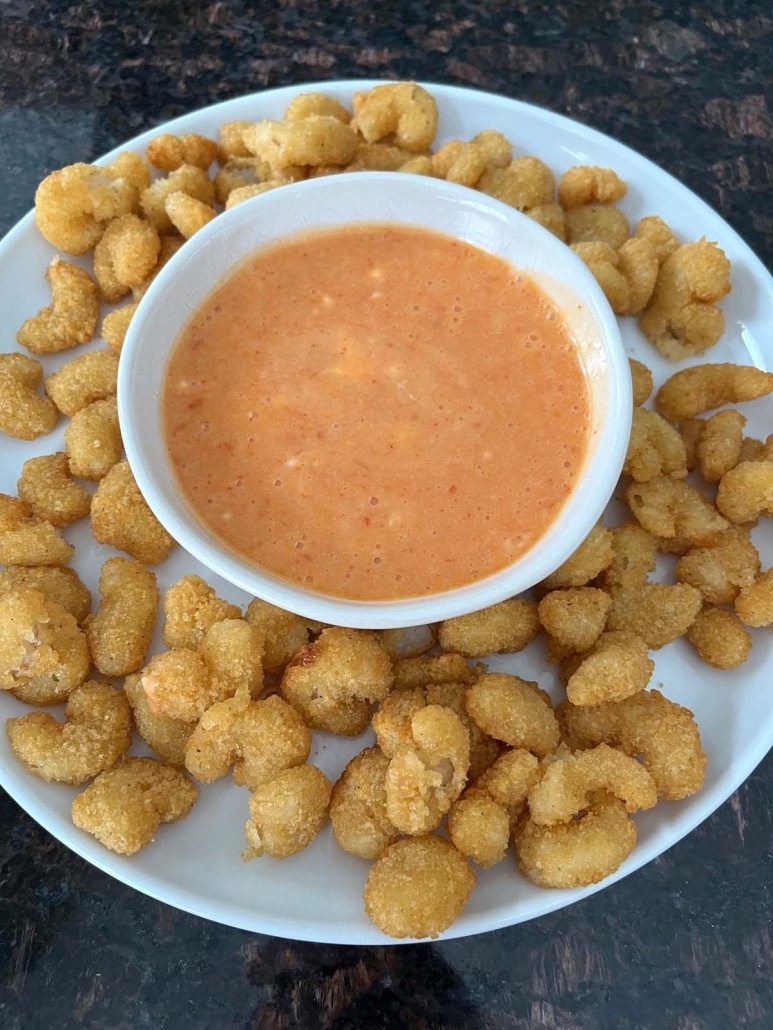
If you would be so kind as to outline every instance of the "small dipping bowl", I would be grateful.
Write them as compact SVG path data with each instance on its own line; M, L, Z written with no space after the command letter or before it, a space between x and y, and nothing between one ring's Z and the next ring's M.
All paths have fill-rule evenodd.
M532 587L556 569L579 546L603 512L619 478L628 445L632 408L630 371L616 319L593 275L571 250L535 221L493 198L464 187L433 178L389 172L362 172L323 177L275 189L232 208L206 225L164 266L149 288L131 322L122 352L118 380L119 419L128 460L141 492L157 518L180 545L209 569L246 591L284 609L322 622L358 628L397 628L432 623L487 607ZM257 249L305 231L364 223L388 223L432 230L460 239L507 261L532 278L559 309L576 344L589 388L592 419L586 454L574 488L556 518L534 545L509 566L470 584L442 592L385 601L351 600L307 589L253 563L222 541L194 512L180 488L165 443L161 404L169 359L184 327L206 298Z

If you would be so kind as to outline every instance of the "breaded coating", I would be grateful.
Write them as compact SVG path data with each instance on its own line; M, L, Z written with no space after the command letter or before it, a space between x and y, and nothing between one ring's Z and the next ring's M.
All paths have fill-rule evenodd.
M185 765L187 742L197 725L196 721L186 722L153 711L142 683L142 676L138 674L127 676L124 682L124 691L131 707L135 725L140 736L164 761L170 765L181 767Z
M219 148L216 142L198 134L187 134L180 136L164 133L151 140L147 148L147 157L151 164L162 171L173 172L184 164L196 166L206 171L218 156Z
M244 861L267 854L274 858L286 858L302 850L310 844L320 831L326 819L331 796L331 785L327 778L316 766L304 764L286 770L253 792L249 800L250 817L245 826L245 836L248 846L243 855Z
M86 271L70 263L55 257L47 268L46 277L51 289L52 303L24 322L16 334L17 341L33 353L43 354L57 353L91 341L96 329L99 315L99 303L97 287Z
M43 367L38 361L19 352L0 354L0 432L21 440L34 440L52 430L59 418L56 408L50 400L39 395L37 389L43 378Z
M270 171L264 163L248 153L245 148L245 156L229 158L215 175L214 180L215 200L221 204L225 204L232 193L239 189L261 185L268 185L264 181L265 173ZM272 185L280 185L279 181Z
M458 653L468 658L482 657L492 653L515 653L521 651L536 637L539 630L537 607L533 602L519 598L512 598L476 612L450 619L440 623L438 637L440 645L444 650Z
M112 766L129 748L131 741L131 717L128 701L122 692L103 682L88 681L73 689L65 708L65 723L59 723L50 713L36 712L6 721L6 732L12 752L28 771L44 780L78 785Z
M727 520L720 515L704 494L684 481L665 476L642 483L633 483L625 490L625 500L632 513L643 528L655 536L664 538L679 537L693 544L703 543L730 526Z
M315 641L301 648L285 669L280 688L283 697L301 712L309 726L315 729L353 737L362 732L367 724L371 703L383 700L394 682L390 658L375 633L338 627L324 629Z
M716 498L717 509L733 524L745 524L755 522L760 515L769 516L773 515L773 459L740 463L723 475L719 483Z
M474 861L482 868L490 868L502 860L509 842L510 832L510 820L504 808L489 797L483 796L462 797L453 804L448 817L448 830L451 841L458 851Z
M543 586L548 590L559 588L584 586L606 569L612 562L614 555L611 531L601 525L597 524L580 546L564 563L543 581Z
M655 781L660 799L679 800L698 792L704 781L706 758L692 712L669 700L656 690L648 690L620 702L590 707L578 707L562 701L556 711L565 739L573 749L590 749L603 742L635 758L639 757Z
M308 644L311 635L319 633L322 627L319 623L283 610L261 599L256 598L248 605L244 619L264 633L265 647L263 662L266 673L280 673L290 660L304 647Z
M436 704L452 709L468 730L470 741L470 765L468 779L475 779L488 769L502 753L503 745L483 731L469 716L466 706L466 682L428 684L423 690L427 705ZM467 681L473 682L474 678Z
M452 710L439 705L426 705L412 717L410 742L398 746L387 770L385 780L387 816L394 826L402 832L414 835L425 833L437 826L465 787L469 767L470 751L469 734L464 724Z
M312 741L311 734L300 715L277 695L251 702L247 693L243 693L214 704L202 716L186 744L185 763L189 771L203 782L209 783L222 776L233 766L233 782L253 791L286 770L303 764L308 759Z
M765 460L768 456L766 444L757 439L749 437L744 437L742 441L737 463L749 461Z
M686 462L688 471L692 471L697 467L699 459L698 453L698 449L706 423L706 419L694 418L683 420L678 425L679 431L685 445L686 457Z
M225 163L232 157L247 158L250 154L243 141L243 131L252 124L244 120L222 123L218 131L219 146L221 153L221 161Z
M394 662L394 690L410 689L414 687L451 682L472 683L477 677L475 670L470 669L462 655L454 653L446 653L438 655L405 658Z
M554 179L553 174L546 164L536 157L520 157L514 159L504 167L488 165L477 183L477 189L525 213L553 202L554 194Z
M655 399L656 408L664 417L673 422L679 422L727 404L747 402L769 394L773 391L773 372L766 372L758 368L729 363L699 365L681 370L670 377L659 389Z
M596 705L608 701L620 701L646 688L654 670L654 663L648 656L647 643L635 633L625 630L611 631L602 634L592 650L583 657L577 669L569 678L567 684L567 697L573 705Z
M613 203L625 196L627 189L625 182L611 169L585 165L577 165L567 170L561 177L558 184L558 198L562 207L567 208L581 207L590 203Z
M28 459L23 465L17 485L18 495L21 500L28 504L34 516L56 527L63 527L89 514L91 503L91 496L71 478L67 454L59 453Z
M436 628L425 625L400 629L390 629L378 631L380 640L393 662L418 656L431 649L436 643Z
M66 564L72 557L74 549L61 535L59 530L49 522L35 518L28 504L18 498L0 494L0 564L8 566L58 566Z
M539 603L538 610L540 622L557 648L564 653L579 653L589 650L598 639L603 631L611 600L605 591L590 586L549 592Z
M173 228L172 223L166 211L165 205L167 197L176 192L182 192L210 206L214 201L214 185L204 170L194 165L184 164L164 178L157 180L142 192L140 199L142 213L151 226L159 233L169 233Z
M608 630L629 632L638 635L649 649L659 649L685 633L696 617L702 605L702 597L698 590L687 584L648 583L638 587L626 587L615 590L607 622Z
M151 224L134 214L127 214L109 224L94 251L94 272L102 299L110 304L118 301L134 287L140 285L154 269L157 263L161 245L159 234Z
M262 659L264 644L263 634L257 628L240 618L216 621L205 633L200 645L199 650L212 678L218 685L218 692L224 697L232 696L242 689L255 696L260 692L263 682L263 672Z
M39 566L35 567L14 566L0 572L0 596L19 589L26 588L39 591L74 617L79 624L83 622L91 610L91 594L74 569L68 568Z
M341 848L362 858L372 860L378 858L393 841L400 835L387 816L385 779L389 760L376 746L361 752L350 761L333 787L329 813L334 837Z
M120 355L131 320L139 304L135 302L127 304L110 312L104 317L101 329L102 338L114 354Z
M186 722L198 720L210 706L224 698L217 684L213 682L203 658L196 652L187 648L174 648L153 657L141 674L141 682L153 712Z
M723 313L716 303L730 292L730 264L721 248L705 239L679 246L661 265L651 300L639 320L639 327L664 357L674 361L701 354L718 341L724 331L725 323Z
M632 851L637 841L637 828L626 812L625 805L612 795L600 792L593 797L591 808L580 819L552 826L539 826L530 818L523 820L518 826L513 839L520 871L531 883L544 888L570 888L583 887L600 881L615 872Z
M367 92L355 93L352 100L353 112L352 126L370 143L379 141L387 137L393 137L397 145L413 152L425 151L432 143L437 130L438 112L435 100L427 91L413 82L397 82L377 86Z
M447 181L474 188L487 166L486 154L473 143L456 140L447 143L430 158L432 175Z
M215 623L227 619L237 619L241 617L241 609L217 596L215 590L196 574L186 576L168 588L163 599L165 622L163 632L164 643L170 648L185 647L195 649L200 645L206 633Z
M619 315L635 315L642 311L652 295L658 273L658 263L653 249L644 241L631 238L626 240L617 250L609 243L599 240L587 240L573 243L572 248L588 267L601 287L613 311Z
M613 590L619 587L632 587L644 584L656 567L658 540L650 533L635 522L628 522L612 530L613 561L601 575L599 581L606 590Z
M703 479L708 482L715 482L721 479L724 474L736 466L739 460L746 417L734 410L726 410L717 413L706 421L697 449L698 462Z
M173 234L166 234L161 237L161 247L157 264L148 277L140 284L132 288L132 293L135 303L140 301L155 278L168 261L186 242L184 238L173 231L171 224L168 232Z
M410 687L392 691L381 701L372 717L371 723L379 747L385 756L392 759L400 746L410 744L412 740L411 724L414 715L426 706L426 693L423 687Z
M118 358L112 351L95 350L71 360L56 372L46 378L44 386L47 394L61 412L70 417L93 402L115 394L117 386Z
M738 616L747 626L758 627L767 626L773 624L773 569L760 573L754 581L740 590L735 600L735 611Z
M634 231L634 238L645 240L653 247L660 265L680 247L679 242L668 225L658 216L647 216L639 221Z
M72 818L75 825L93 836L109 849L123 855L132 855L152 842L160 825L186 818L198 796L197 788L185 774L155 759L146 757L128 757L116 766L100 774L89 787L74 799L72 806Z
M95 539L125 552L143 564L154 565L164 560L175 546L175 542L151 512L137 486L127 461L123 460L117 463L101 481L92 499L91 524Z
M122 160L129 156L123 154L110 165L102 168L80 162L53 172L40 183L35 194L35 221L44 238L56 248L72 255L82 255L92 249L101 237L106 226L111 220L131 212L134 208L137 198L136 178L137 168L133 161Z
M0 689L12 691L18 699L30 704L43 705L56 704L66 699L74 688L85 681L91 665L87 642L74 617L39 591L22 587L0 597Z
M375 143L359 142L352 158L345 168L346 171L367 170L400 171L411 160L416 159L416 155L402 147L385 143Z
M298 94L291 100L286 109L284 116L285 120L293 121L313 115L332 117L349 125L352 115L343 105L333 98L323 93L313 92Z
M436 937L445 930L461 915L477 879L466 860L452 844L438 836L428 835L398 841L390 845L386 852L375 862L369 873L364 892L365 911L373 923L383 932L396 939Z
M466 703L468 714L485 733L515 748L524 748L541 757L551 753L558 747L560 736L558 727L549 697L536 683L503 673L484 674L467 692Z
M243 130L242 139L250 152L269 164L271 168L280 171L291 166L307 166L346 165L353 157L357 147L357 135L352 128L335 117L320 115L310 115L303 118L285 122L266 120L260 121Z
M618 798L624 805L627 813L653 808L657 801L657 791L652 775L635 759L603 743L592 749L568 754L547 765L541 779L529 792L528 803L531 819L536 825L547 826L569 822L578 814L591 808L595 792L602 790Z
M116 398L112 396L95 401L76 413L65 430L64 438L70 473L92 481L100 481L119 462L122 451L122 441L119 424Z
M251 185L247 185L232 189L224 202L227 211L241 203L254 197L270 191L284 184L280 182L271 181Z
M685 635L693 646L701 659L709 665L717 669L728 670L736 668L747 660L752 646L751 636L736 615L724 609L710 606L705 606Z
M141 154L128 150L120 153L109 165L100 167L101 171L105 172L113 178L121 178L130 185L134 192L133 205L135 208L139 201L139 192L149 186L151 181L151 169L146 159Z
M670 476L674 478L682 478L687 475L687 460L685 444L677 429L672 426L655 411L634 406L630 440L622 473L630 476L636 482L647 482L662 476Z
M150 644L158 611L159 595L155 575L136 562L118 557L107 560L102 566L99 581L101 600L97 611L86 620L85 629L94 665L104 675L117 677L136 672L144 664Z
M506 809L512 809L522 804L533 786L538 783L542 775L542 771L539 760L529 751L522 749L512 749L503 753L484 774L476 780L475 789L484 792Z
M530 208L524 213L552 233L564 243L566 238L565 217L563 209L557 203L549 203Z
M760 570L760 560L758 552L750 540L749 531L741 527L733 527L718 534L704 545L690 548L679 560L676 567L676 577L679 582L687 583L699 590L704 600L711 604L729 604L733 602L741 589L752 584Z
M167 195L165 202L165 211L175 229L187 240L216 217L217 213L213 207L181 191L177 191Z
M651 370L643 363L633 358L629 358L629 364L631 373L633 393L633 402L635 406L640 406L648 399L652 392L653 388L653 378Z
M630 228L628 220L621 210L612 205L592 203L567 210L565 214L566 236L568 244L591 242L605 243L614 250L618 250L630 236Z

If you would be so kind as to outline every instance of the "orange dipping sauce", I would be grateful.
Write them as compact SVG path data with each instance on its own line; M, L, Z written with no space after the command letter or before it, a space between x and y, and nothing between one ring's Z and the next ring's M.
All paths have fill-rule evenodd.
M588 447L591 421L590 396L575 343L559 311L526 274L476 247L438 233L395 225L357 225L305 234L257 251L211 294L184 329L170 358L162 401L166 443L182 489L192 508L216 535L251 562L310 589L353 600L408 598L468 585L513 563L550 528L574 487Z

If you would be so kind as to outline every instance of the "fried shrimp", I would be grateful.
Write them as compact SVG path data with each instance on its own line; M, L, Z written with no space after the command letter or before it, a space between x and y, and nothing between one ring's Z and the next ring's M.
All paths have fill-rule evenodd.
M735 613L720 608L705 606L688 630L686 636L695 649L700 658L707 664L717 669L728 670L736 668L746 661L751 650L752 642L751 636Z
M61 412L70 417L95 401L114 395L117 387L118 357L112 351L95 350L71 360L45 380L45 392Z
M687 456L684 442L677 429L672 426L656 412L640 407L634 407L630 440L622 473L630 476L636 482L646 482L661 476L669 476L675 478L682 478L687 475Z
M437 130L438 112L435 100L428 92L414 82L401 82L380 85L367 92L355 93L352 100L354 114L352 125L369 143L380 141L386 137L393 137L397 145L411 152L422 152L432 144Z
M740 590L752 584L760 570L760 557L750 538L749 531L742 527L731 527L712 538L706 544L690 548L679 560L676 567L676 577L679 582L687 583L699 590L704 600L712 604L729 604L735 600Z
M248 847L242 857L247 860L267 854L274 858L286 858L306 848L320 831L326 819L331 796L331 783L316 766L304 764L286 770L254 791L249 800L250 817L245 826L245 836Z
M45 275L51 288L52 304L40 310L36 315L24 322L17 333L17 341L33 353L40 354L57 353L90 341L96 330L99 314L99 301L96 285L85 270L55 257Z
M198 167L206 171L218 156L219 148L216 142L198 134L187 134L180 136L164 133L151 140L147 148L147 157L151 164L162 171L171 172L186 164Z
M665 381L656 394L655 403L658 410L664 417L673 422L680 422L726 404L747 402L773 393L773 372L766 372L758 368L728 363L699 365L681 370Z
M716 498L717 509L732 523L737 525L753 523L760 515L773 516L773 459L740 463L725 473L720 480Z
M195 649L200 645L206 633L215 623L227 619L238 619L241 615L241 609L217 596L216 591L196 575L192 574L186 576L168 588L163 598L163 608L165 619L163 634L164 643L170 648L185 647Z
M698 545L706 542L729 527L729 523L717 510L704 494L686 482L667 476L663 476L641 483L633 483L625 490L625 501L640 525L654 536L667 539L676 537L687 541L689 545Z
M74 617L80 625L90 613L92 600L90 591L82 582L74 569L51 566L13 566L0 573L0 596L19 589L27 588L39 591Z
M611 531L597 524L576 551L557 569L544 580L543 585L548 590L565 587L577 587L584 586L606 569L612 561L614 556Z
M706 759L692 712L667 699L659 691L649 690L637 694L623 701L588 707L578 707L563 701L556 710L565 739L573 749L590 749L603 742L633 757L641 757L643 764L656 783L659 799L679 800L697 792L703 784Z
M253 791L286 770L303 764L308 759L312 741L311 734L299 714L289 705L276 695L257 701L250 701L247 693L241 693L231 698L215 703L202 716L187 742L185 754L185 766L199 780L208 783L224 775L232 766L234 782Z
M72 557L74 549L61 535L58 529L46 520L36 519L28 504L16 497L0 494L0 564L8 566L58 566L66 564Z
M97 611L86 620L85 629L92 658L97 669L106 676L125 676L141 668L149 649L158 610L159 596L155 575L136 562L124 558L117 557L106 560L100 572L99 587L102 597Z
M39 591L22 587L0 597L0 689L11 691L20 700L30 704L49 705L61 702L86 679L91 665L87 642L74 617Z
M534 683L503 673L485 674L467 690L466 704L469 715L485 733L515 748L523 748L541 757L551 753L559 746L560 734L549 696Z
M661 265L651 300L639 320L640 329L665 357L674 361L701 354L718 341L724 330L724 316L717 304L730 290L730 264L722 250L714 243L703 239L678 247Z
M129 705L123 693L104 683L89 680L72 690L65 709L65 722L61 723L48 713L36 712L6 720L6 731L11 749L17 759L32 773L43 780L78 785L113 765L127 750L131 742L131 719Z
M703 479L707 482L717 482L726 473L737 465L740 457L746 418L736 410L725 410L714 415L705 422L697 448L697 457Z
M440 624L438 637L440 645L444 650L460 654L467 658L480 657L493 653L514 653L522 650L538 635L539 623L536 604L519 598L513 598L473 613L447 620Z
M538 606L539 620L549 636L549 642L553 650L565 653L580 653L589 650L596 642L603 631L611 600L606 591L591 587L580 587L553 591L543 597Z
M265 671L269 673L280 673L290 660L304 647L309 643L311 636L320 632L323 626L316 622L283 610L263 600L257 598L249 603L244 618L263 633L265 641L263 662Z
M224 699L210 676L203 658L196 652L187 648L174 648L153 657L141 674L141 682L153 712L186 722L198 720L213 703Z
M466 860L452 844L438 836L428 835L393 842L371 868L364 891L365 911L373 923L386 934L396 939L436 937L451 925L461 914L475 885L476 877Z
M43 378L43 367L38 361L20 353L0 353L0 432L20 440L34 440L52 430L58 419L58 413L54 404L48 399L39 395L37 389Z
M370 713L370 705L386 696L393 683L393 675L389 656L376 635L366 631L331 627L322 631L317 640L301 648L286 668L281 683L282 697L299 710L311 728L348 736L358 735L365 729Z
M657 792L653 778L639 762L620 751L602 743L592 749L567 755L548 764L541 779L529 792L528 803L531 820L537 825L546 826L569 822L575 815L591 808L594 792L601 790L613 795L623 802L628 813L653 808L657 800Z
M573 705L595 705L608 701L618 701L644 690L648 684L654 670L654 663L648 656L647 643L639 636L631 631L620 630L603 633L589 653L583 656L579 665L567 681L567 697Z
M132 855L152 842L160 825L183 819L188 815L198 796L196 787L185 774L154 759L128 757L116 766L100 774L89 787L75 798L72 805L72 818L75 825L93 836L109 849L123 855Z
M570 888L587 886L600 881L615 872L637 844L637 828L628 815L624 804L616 798L602 791L593 796L591 807L580 819L551 826L541 826L529 817L520 823L513 837L519 869L528 880L540 887L553 888Z
M460 853L473 860L482 868L489 868L497 864L504 858L510 835L510 822L507 811L489 796L476 794L468 797L463 796L452 805L448 819L448 830L451 841Z
M92 500L91 513L92 531L96 540L124 551L143 564L154 565L164 560L175 546L175 542L154 516L141 494L126 460L122 460L113 466L100 482Z
M463 656L452 652L428 656L417 656L394 661L394 690L404 690L419 686L451 682L472 683L477 677L476 671L469 668Z
M399 831L414 835L425 833L437 826L465 786L470 760L469 733L461 720L452 710L438 705L429 705L420 709L411 719L410 742L398 745L387 769L385 781L387 817Z
M624 587L615 591L607 621L607 628L611 631L623 631L636 635L643 641L646 649L659 649L685 633L692 624L701 608L702 598L699 591L686 583L669 584L661 583L647 583L639 587ZM631 671L635 668L640 670L630 683L639 682L644 672L643 658L634 658L634 648L629 657Z
M329 814L335 839L343 850L369 860L377 859L400 834L387 815L386 800L386 776L389 760L377 747L363 750L349 762L333 787Z
M743 623L756 628L773 624L773 569L759 574L753 582L741 588L735 600L735 609L736 613Z
M613 203L625 196L628 187L613 170L594 166L578 165L567 170L561 177L558 184L558 199L562 207L567 208L580 207L590 203Z
M131 707L135 725L140 736L164 761L170 765L181 767L185 765L187 743L197 723L193 721L188 722L161 714L153 709L142 683L142 675L134 674L127 677L124 682L124 691Z
M92 481L100 481L119 462L122 452L122 440L120 432L116 397L110 396L91 403L74 415L64 433L65 448L71 474Z
M633 358L629 358L629 364L632 378L633 398L634 405L639 406L645 403L651 394L653 389L653 378L651 370L643 363Z
M28 504L34 516L56 527L63 527L89 514L92 497L70 476L68 457L64 452L28 459L23 465L17 485L18 495L21 500Z

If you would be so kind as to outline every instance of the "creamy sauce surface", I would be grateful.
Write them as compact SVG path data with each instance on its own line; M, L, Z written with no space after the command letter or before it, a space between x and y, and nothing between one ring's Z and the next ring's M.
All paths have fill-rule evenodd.
M418 596L468 584L500 569L527 551L551 526L574 487L588 445L591 401L575 344L560 313L530 278L500 259L445 235L408 227L367 225L309 233L256 252L210 295L185 328L170 357L162 403L167 448L185 496L206 525L247 559L307 588L349 599L374 600Z

